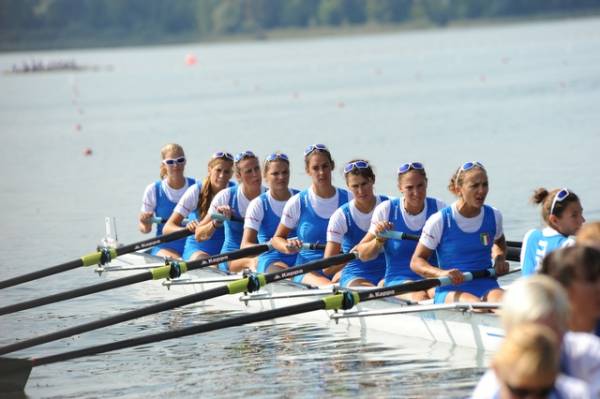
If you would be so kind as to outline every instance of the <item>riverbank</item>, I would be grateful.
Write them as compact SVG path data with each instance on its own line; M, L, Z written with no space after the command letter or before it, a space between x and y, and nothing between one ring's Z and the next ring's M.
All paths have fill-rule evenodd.
M519 17L484 19L469 19L450 21L446 26L439 26L426 19L413 20L400 24L373 24L330 26L316 26L305 28L292 28L265 30L235 34L221 35L205 35L201 36L197 33L189 33L174 35L161 35L155 31L149 32L139 31L134 34L123 32L117 30L94 33L93 37L74 31L57 32L39 31L26 34L13 35L5 32L0 37L0 52L22 52L38 50L55 50L91 48L131 47L158 45L202 44L270 40L287 40L320 38L325 37L371 35L385 33L443 29L469 28L531 23L554 20L592 18L600 16L600 9L565 13L541 14L523 17Z

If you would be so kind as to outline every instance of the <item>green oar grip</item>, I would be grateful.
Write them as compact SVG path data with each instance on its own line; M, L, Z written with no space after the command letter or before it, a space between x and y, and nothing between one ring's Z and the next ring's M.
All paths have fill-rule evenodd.
M156 268L151 269L150 271L152 274L152 279L155 280L166 279L171 277L171 270L175 265L171 264L167 264L167 265ZM176 274L182 274L188 271L186 262L177 262L179 269L179 273Z
M249 278L245 278L226 284L230 295L240 293L247 292L248 288ZM264 274L257 274L256 276L261 288L267 284Z
M322 299L325 304L325 310L338 310L344 308L344 294L337 294L335 295L329 296ZM357 292L350 293L346 293L346 295L350 294L353 298L353 303L357 305L360 301L360 298Z
M92 253L82 256L81 259L83 266L90 266L100 264L103 254L100 250L96 252ZM108 249L111 258L115 258L118 256L117 252L115 248L110 248Z

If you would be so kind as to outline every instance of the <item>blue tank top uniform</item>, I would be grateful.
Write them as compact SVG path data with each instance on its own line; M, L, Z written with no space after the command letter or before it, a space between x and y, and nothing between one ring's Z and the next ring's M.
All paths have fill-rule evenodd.
M308 196L308 188L300 193L300 217L297 226L297 231L298 239L306 243L326 243L326 235L329 219L320 217L311 206ZM303 249L298 254L296 261L296 265L300 265L305 263L323 258L323 250L315 250ZM337 188L338 200L338 207L348 202L348 191ZM298 275L292 279L296 282L301 282L304 275ZM317 273L325 276L321 269Z
M223 227L224 233L224 240L221 249L221 253L226 253L240 249L242 237L243 237L243 221L238 221L226 220ZM229 188L229 202L228 204L233 214L243 219L245 217L240 212L237 193L241 186L233 186ZM229 268L227 262L223 262L218 265L219 270L228 272Z
M155 182L156 204L154 215L161 218L165 222L171 215L177 203L170 201L165 191L162 186L162 181ZM160 244L153 247L151 251L151 255L155 255L162 249L170 249L180 254L184 251L184 247L186 239L182 238L178 240ZM156 236L162 236L164 224L157 224ZM193 178L186 177L187 185L190 186L196 182Z
M526 242L523 243L524 253L521 266L521 272L523 276L528 276L536 273L542 260L545 256L553 251L562 247L570 238L555 231L556 234L552 235L545 235L543 230L536 229L531 231L528 235Z
M280 222L280 217L275 214L269 202L268 193L264 193L259 196L262 206L264 216L257 235L258 242L262 244L269 242L274 235ZM295 265L297 254L283 254L276 250L272 249L259 255L258 259L257 268L257 273L266 273L269 266L270 265L275 262L282 262L289 266ZM294 236L297 234L295 229L290 232L290 236ZM299 190L291 189L292 196L299 192L297 191Z
M487 205L483 205L484 214L483 221L478 231L470 233L463 232L458 226L452 214L452 208L449 206L441 210L444 228L440 242L436 250L440 268L444 269L455 268L463 272L476 271L492 267L491 252L497 227L493 209ZM448 292L455 291L468 292L480 298L491 290L499 287L496 278L487 277L465 282L459 285L451 285L435 288L434 304L444 303Z
M364 262L358 259L354 259L346 264L342 271L339 284L344 288L352 281L356 279L366 279L374 285L376 285L384 278L385 270L385 257L382 252L375 259ZM340 207L344 213L347 226L347 231L343 238L341 247L344 253L347 253L361 241L367 233L359 227L352 217L350 209L350 204L346 203ZM385 196L378 196L381 203L389 198Z
M223 245L225 234L223 228L218 228L213 234L211 238L205 241L199 242L195 239L194 235L189 236L186 238L184 251L182 256L184 260L189 260L194 253L198 251L202 251L210 255L214 255L219 254ZM198 208L188 215L188 220L199 220ZM227 187L235 187L236 183L230 181ZM201 193L202 188L202 182L198 181L197 184Z
M410 266L410 262L417 245L417 241L407 240L394 240L388 239L384 246L385 261L386 266L385 273L385 286L397 285L409 281L421 280L423 278L411 270ZM390 201L390 212L389 221L394 225L393 230L420 236L422 229L417 230L413 230L408 227L402 214L402 204L400 198L395 198ZM436 199L427 197L425 201L426 205L426 219L438 211ZM437 258L434 252L428 260L430 264L437 266Z

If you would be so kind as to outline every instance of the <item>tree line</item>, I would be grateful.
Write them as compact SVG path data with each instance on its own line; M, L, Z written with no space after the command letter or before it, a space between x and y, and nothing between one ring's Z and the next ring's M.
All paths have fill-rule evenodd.
M248 34L260 36L275 29L375 25L394 25L417 21L427 24L443 26L454 21L481 19L507 18L545 14L580 13L590 10L600 9L600 0L0 0L0 48L16 48L27 43L53 47L72 44L83 45L87 42L91 45L111 44L152 43L187 40L200 40L235 34Z

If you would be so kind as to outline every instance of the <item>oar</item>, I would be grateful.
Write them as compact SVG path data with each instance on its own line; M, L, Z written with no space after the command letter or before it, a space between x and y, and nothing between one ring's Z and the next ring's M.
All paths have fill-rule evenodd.
M358 292L345 292L325 297L317 300L256 313L252 313L180 329L133 338L38 358L24 359L0 358L0 391L22 391L26 384L32 367L79 358L160 341L171 339L262 321L319 310L330 310L349 309L360 302L383 298L412 292L426 290L437 286L448 285L452 283L450 279L446 277L423 280ZM464 273L465 281L494 275L493 269ZM340 263L340 258L333 261ZM351 254L338 255L341 256L350 256ZM331 259L336 257L326 258Z
M165 264L165 266L153 268L147 271L129 276L107 281L89 286L79 288L31 300L1 307L0 308L0 315L4 315L70 299L104 291L129 285L145 281L179 277L182 274L190 270L194 270L220 263L251 256L257 255L270 249L270 245L265 244L258 245L193 261L188 262L178 261L171 261Z
M390 239L399 240L405 240L418 241L420 237L419 235L410 234L398 231L394 231L388 230L380 233L379 236ZM507 241L507 247L506 260L518 262L520 261L520 254L521 242L513 241Z
M231 221L234 222L240 223L244 223L244 218L241 217L237 215L233 214L229 218L222 214L218 213L212 213L211 215L211 219L221 222Z
M167 222L167 220L161 217L155 216L154 215L151 219L151 223L156 224L163 224ZM186 218L184 218L181 222L181 223L184 227L190 220Z
M100 249L96 252L85 255L78 259L55 266L1 281L0 282L0 289L6 288L27 282L80 267L108 263L112 258L129 253L149 248L159 244L176 240L193 234L193 232L185 229L169 234L163 235L116 248L112 248Z
M325 258L287 269L280 270L266 274L252 275L218 287L134 310L69 328L52 333L21 341L0 348L0 354L4 354L57 340L63 338L130 320L182 306L226 295L255 291L266 284L324 268L334 264L346 262L356 258L356 253L347 253ZM243 250L257 247L249 247Z

